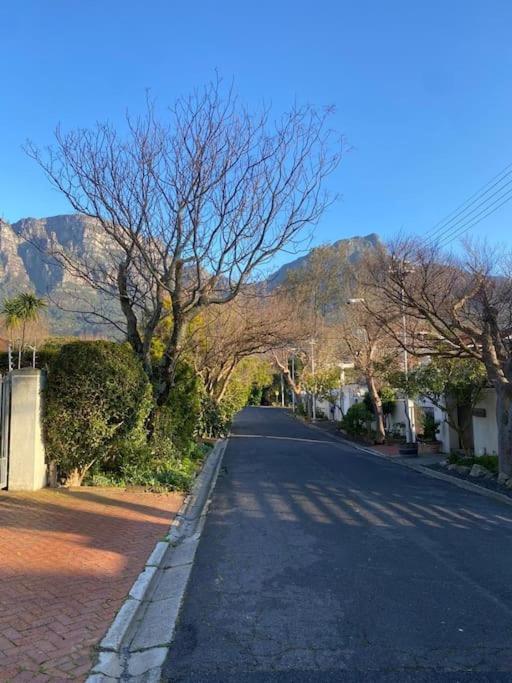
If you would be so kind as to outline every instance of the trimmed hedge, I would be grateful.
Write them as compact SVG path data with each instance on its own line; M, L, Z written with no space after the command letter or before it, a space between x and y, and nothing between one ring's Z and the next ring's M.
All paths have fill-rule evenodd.
M43 427L48 458L57 463L60 471L72 485L79 485L87 472L92 466L114 460L119 450L125 449L127 441L135 447L145 444L146 436L144 425L152 406L152 395L151 386L139 362L128 345L105 341L77 341L65 344L50 360L43 412Z

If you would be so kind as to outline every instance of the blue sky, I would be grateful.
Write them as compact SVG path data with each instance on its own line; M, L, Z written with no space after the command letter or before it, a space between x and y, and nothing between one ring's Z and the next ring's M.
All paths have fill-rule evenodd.
M293 101L336 106L335 126L353 147L330 182L331 189L343 195L314 230L314 244L373 231L388 239L400 229L422 234L512 160L511 128L512 116L512 3L507 0L361 0L357 2L285 0L247 2L222 0L190 2L151 0L27 0L0 3L0 216L12 221L21 217L54 215L70 209L20 149L26 137L42 145L50 141L53 128L60 121L64 127L87 126L99 119L121 120L126 108L136 112L142 105L147 87L162 106L213 77L215 68L226 79L234 79L242 98L250 105L266 100L279 112ZM512 202L475 228L474 234L512 245Z

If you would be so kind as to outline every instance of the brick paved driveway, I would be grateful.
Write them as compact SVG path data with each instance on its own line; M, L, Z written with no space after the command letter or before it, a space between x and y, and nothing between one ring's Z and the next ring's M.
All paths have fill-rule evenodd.
M156 542L166 534L171 520L181 505L184 496L177 494L158 494L87 488L82 490L48 490L27 494L0 492L0 681L57 681L69 679L83 680L91 666L94 646L103 635Z

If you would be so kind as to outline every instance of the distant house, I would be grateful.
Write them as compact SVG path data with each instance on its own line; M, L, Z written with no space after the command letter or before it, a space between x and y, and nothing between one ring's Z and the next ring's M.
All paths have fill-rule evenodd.
M496 420L496 394L493 388L484 389L481 399L473 409L469 420L464 413L468 408L460 405L457 410L461 420L468 423L466 435L466 441L471 445L475 455L490 455L498 453L498 440ZM426 413L431 413L436 422L440 423L439 431L437 437L441 444L441 452L448 454L452 451L459 451L462 447L458 432L449 426L445 418L445 412L426 399L418 399L411 403L412 425L415 432L421 432L422 417ZM345 385L341 391L333 391L331 402L321 399L317 399L317 407L327 418L340 421L351 405L362 401L367 391L367 387L362 383ZM392 414L386 417L386 429L397 435L405 435L406 418L405 413L405 404L403 400L397 399Z

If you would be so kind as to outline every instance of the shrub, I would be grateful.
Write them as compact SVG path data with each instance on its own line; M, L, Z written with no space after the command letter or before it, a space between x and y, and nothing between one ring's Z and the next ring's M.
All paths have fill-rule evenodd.
M422 422L423 432L422 436L423 440L430 442L435 442L437 434L439 430L441 423L435 420L434 415L428 412L423 415Z
M95 486L113 486L117 487L142 486L146 490L158 492L172 490L189 491L192 486L196 473L210 446L203 444L195 446L187 457L172 457L165 460L150 452L146 452L147 458L143 457L132 461L124 461L117 472L95 472L90 475L88 482Z
M348 410L341 422L342 429L352 436L359 436L367 432L372 419L372 413L368 409L364 402L353 404Z
M232 407L226 401L218 402L210 396L205 395L201 402L200 431L201 435L210 438L221 438L228 435L233 415Z
M60 470L71 485L80 485L86 472L95 464L114 462L122 459L120 453L127 448L144 448L146 437L144 425L152 406L151 387L141 366L129 346L105 341L79 342L63 345L50 362L44 403L43 426L46 448L50 459L57 462Z
M166 405L159 410L157 427L160 431L162 439L169 437L176 448L181 454L185 455L189 453L195 442L195 438L198 434L201 410L201 385L199 377L188 363L182 361L178 364L175 377L175 384L171 390Z
M457 452L453 452L447 457L447 461L451 464L463 465L471 467L473 464L477 464L487 469L493 473L498 475L499 469L498 455L467 456Z

